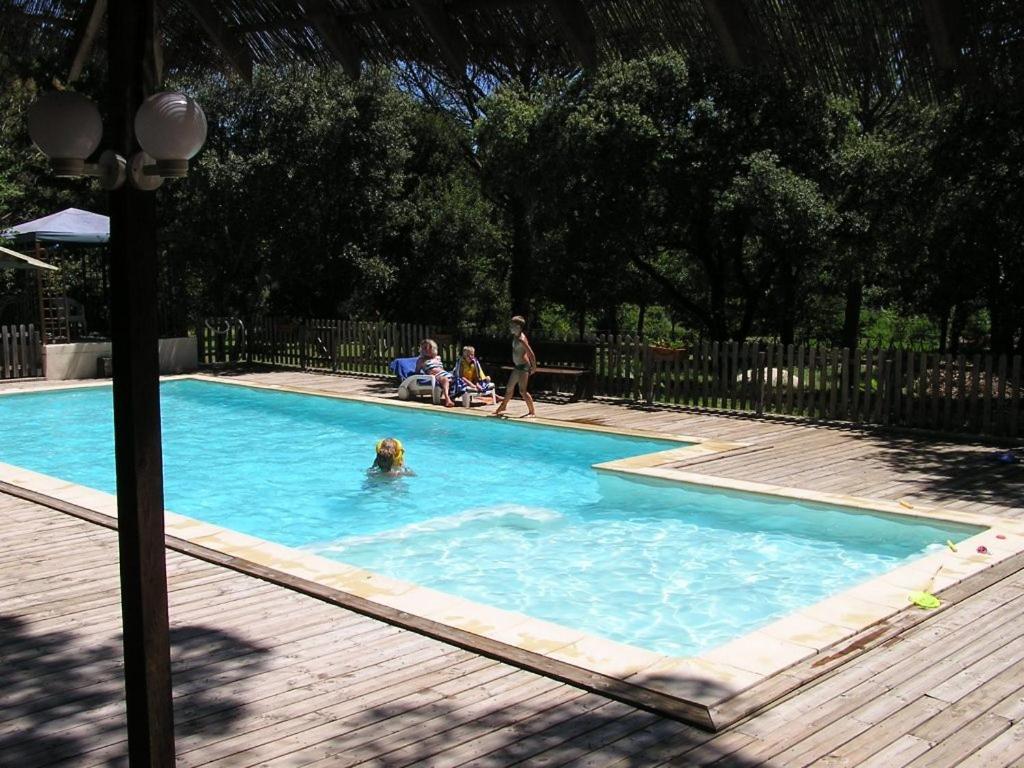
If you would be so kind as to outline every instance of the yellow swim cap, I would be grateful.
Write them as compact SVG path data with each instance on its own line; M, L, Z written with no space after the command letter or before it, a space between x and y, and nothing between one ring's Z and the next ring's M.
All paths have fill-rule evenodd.
M404 460L404 447L401 442L401 441L396 438L385 438L378 441L375 447L375 451L379 454L385 441L390 440L395 444L395 454L393 463L397 466L403 464Z

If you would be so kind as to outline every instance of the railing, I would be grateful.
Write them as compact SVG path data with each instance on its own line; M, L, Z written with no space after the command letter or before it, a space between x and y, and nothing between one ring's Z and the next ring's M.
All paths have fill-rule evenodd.
M596 346L595 395L650 403L751 413L787 415L812 419L920 428L941 431L1018 437L1024 430L1024 387L1021 356L950 355L885 348L838 349L757 343L704 343L683 349L659 347L634 336L587 335L584 340ZM299 321L263 318L246 323L223 319L208 320L200 330L200 363L229 362L261 363L310 370L379 376L388 374L387 364L392 358L416 354L419 340L428 336L438 340L444 361L454 361L461 343L471 343L482 334L450 333L429 325L333 320Z
M454 336L428 325L320 319L296 320L273 318L260 318L245 322L231 318L210 318L199 329L198 347L200 364L246 362L314 370L383 376L390 375L387 366L394 357L417 355L419 340L429 337L438 340L443 360L454 359L456 347Z
M43 359L40 335L33 324L13 326L0 326L0 379L9 379L38 377L43 375Z

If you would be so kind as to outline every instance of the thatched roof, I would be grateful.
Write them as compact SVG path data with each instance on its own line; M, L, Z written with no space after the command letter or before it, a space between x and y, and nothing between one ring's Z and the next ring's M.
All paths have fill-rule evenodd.
M297 59L315 62L338 61L355 76L364 63L416 62L464 80L468 65L486 73L531 65L555 70L591 66L608 56L629 56L666 47L682 48L694 56L713 57L734 68L766 68L815 79L832 89L849 92L870 86L929 95L954 77L984 80L975 63L989 49L1011 45L1020 56L1024 4L1014 0L613 0L160 0L170 63L176 55L220 65L246 75L254 63ZM7 29L18 20L67 38L70 60L82 57L82 39L90 40L90 16L100 26L105 0L0 0Z

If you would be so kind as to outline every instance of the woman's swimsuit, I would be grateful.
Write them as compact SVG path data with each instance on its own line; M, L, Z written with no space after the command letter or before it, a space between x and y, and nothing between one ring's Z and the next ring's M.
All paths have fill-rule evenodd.
M426 360L423 365L422 369L425 374L432 375L444 372L443 365L439 356L435 356Z

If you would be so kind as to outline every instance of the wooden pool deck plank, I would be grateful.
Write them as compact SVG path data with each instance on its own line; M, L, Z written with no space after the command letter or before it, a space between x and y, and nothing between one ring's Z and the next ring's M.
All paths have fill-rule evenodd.
M986 588L832 671L752 717L714 735L361 616L171 550L168 562L179 764L236 766L361 765L789 766L1024 765L1024 555L1014 559ZM116 534L110 530L0 493L0 765L118 765L124 762ZM748 443L752 451L680 463L685 471L929 505L1017 517L1024 515L1024 468L990 462L994 445L880 431L601 402L575 403L538 402L538 414L548 418ZM235 376L256 383L376 397L393 397L394 388L369 378L272 371ZM33 389L40 383L12 384L0 388Z

